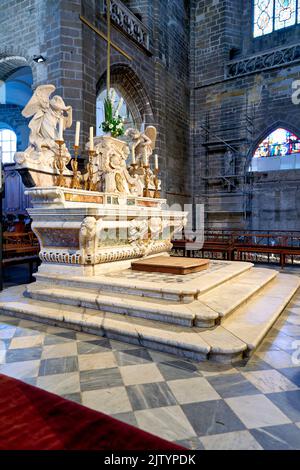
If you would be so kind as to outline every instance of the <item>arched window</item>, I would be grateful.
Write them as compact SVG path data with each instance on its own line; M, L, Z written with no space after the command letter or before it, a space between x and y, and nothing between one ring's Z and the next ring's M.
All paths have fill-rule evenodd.
M119 115L124 118L124 125L125 129L129 127L135 127L134 119L128 105L124 99L119 91L113 88L111 88L110 96L112 97L113 105L116 108L122 97L123 99L123 103L118 112ZM104 101L107 95L107 90L105 89L97 96L96 105L96 126L97 124L96 135L103 135L102 124L104 120Z
M300 23L300 0L254 0L254 26L253 31L254 37L265 35L277 30L298 24Z
M270 133L257 147L253 155L253 158L268 157L282 157L286 156L300 153L300 138L288 130L283 128L278 128Z
M14 163L14 155L16 151L17 142L17 138L15 132L12 130L8 128L0 128L0 147L2 150L2 162L3 164L8 163Z

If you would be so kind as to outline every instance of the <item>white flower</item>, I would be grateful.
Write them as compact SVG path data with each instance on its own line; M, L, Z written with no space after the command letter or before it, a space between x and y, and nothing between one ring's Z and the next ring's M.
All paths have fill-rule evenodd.
M113 124L109 124L109 129L112 129L113 128Z

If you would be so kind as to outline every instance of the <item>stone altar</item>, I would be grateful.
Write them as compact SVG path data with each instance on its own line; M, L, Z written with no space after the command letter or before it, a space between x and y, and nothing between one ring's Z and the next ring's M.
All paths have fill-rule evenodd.
M129 267L131 260L160 253L168 253L172 247L171 240L175 232L182 230L186 222L187 213L178 211L170 211L163 209L164 199L145 198L124 193L112 193L71 189L62 187L29 188L26 192L30 197L34 208L27 209L33 221L32 228L39 240L40 246L40 258L42 262L38 272L49 272L59 274L65 273L92 276L108 270L116 270L122 267Z

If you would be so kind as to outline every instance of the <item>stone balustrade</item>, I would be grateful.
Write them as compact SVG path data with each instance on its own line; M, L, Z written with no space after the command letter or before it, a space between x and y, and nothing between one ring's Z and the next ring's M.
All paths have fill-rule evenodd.
M130 37L141 46L149 51L149 32L145 25L119 0L111 0L110 8L111 12L111 19L113 23L117 26ZM105 14L106 12L106 1L104 2L105 8Z

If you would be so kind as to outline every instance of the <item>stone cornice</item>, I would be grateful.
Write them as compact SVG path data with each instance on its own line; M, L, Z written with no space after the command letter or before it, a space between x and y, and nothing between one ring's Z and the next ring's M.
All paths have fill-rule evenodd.
M228 62L225 66L225 78L228 79L247 75L262 71L276 68L292 64L300 61L300 44L295 44L287 47L277 48L270 51Z

